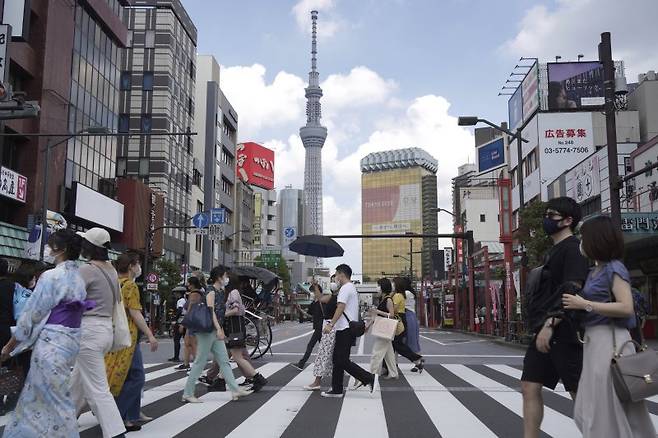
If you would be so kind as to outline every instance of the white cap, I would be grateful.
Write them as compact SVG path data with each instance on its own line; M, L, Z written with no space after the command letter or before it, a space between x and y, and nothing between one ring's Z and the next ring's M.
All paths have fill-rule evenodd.
M89 242L98 247L106 248L106 244L110 243L111 239L110 235L108 231L102 228L94 227L85 232L76 233Z

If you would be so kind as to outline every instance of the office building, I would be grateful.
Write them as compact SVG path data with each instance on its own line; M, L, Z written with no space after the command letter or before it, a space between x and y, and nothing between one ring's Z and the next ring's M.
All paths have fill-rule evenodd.
M253 240L254 248L266 249L269 247L279 247L280 237L278 218L277 191L273 189L269 190L257 186L253 186L254 192L254 229Z
M179 0L134 0L124 12L124 22L129 30L128 47L123 56L119 86L121 99L118 126L119 132L143 132L154 136L137 136L120 138L117 154L117 176L140 179L165 197L165 222L172 226L185 226L196 209L190 210L194 173L194 151L196 138L189 136L174 136L158 134L191 132L194 125L197 30ZM166 229L164 240L164 254L167 259L186 264L190 245L187 232L183 229Z
M279 191L278 210L278 219L281 247L281 254L287 263L290 270L292 286L305 281L309 275L308 264L305 257L289 250L289 245L303 233L304 223L304 204L303 191L299 189L295 189L291 186L287 186Z
M254 224L254 189L248 184L238 179L235 188L235 232L235 238L233 241L233 251L235 255L235 263L239 265L249 265L253 264L254 254L253 234Z
M372 153L361 159L362 185L362 231L363 235L374 234L437 233L436 210L437 206L436 175L438 168L437 161L423 149L417 148L403 149ZM420 239L378 238L362 240L363 282L373 281L381 276L404 275L412 274L415 280L431 276L431 252L438 249L437 239Z
M194 119L196 135L193 156L192 189L189 210L194 213L202 211L209 211L213 208L225 208L227 221L224 225L224 234L226 238L224 242L213 242L206 237L194 236L194 244L190 251L190 265L192 269L200 268L207 272L215 265L221 262L232 264L235 258L230 243L234 236L235 176L236 135L238 124L238 115L220 88L220 66L212 55L197 55L196 92L195 100L196 106Z
M22 239L40 217L45 166L50 166L47 184L47 208L64 216L72 229L80 229L99 226L107 228L115 239L124 230L124 206L116 201L115 168L117 141L115 137L78 137L62 142L61 134L74 133L90 127L102 127L116 132L120 112L118 96L121 60L121 53L128 43L128 31L121 19L122 11L129 1L119 0L89 2L80 0L68 1L0 0L0 11L4 10L4 3L10 1L17 9L17 15L23 19L21 24L14 23L13 36L8 45L8 82L15 92L24 92L26 100L37 100L41 108L38 118L9 120L4 123L3 132L53 134L52 138L21 137L1 138L2 165L15 178L21 189L9 196L0 196L0 218L11 230L11 235ZM46 163L44 150L47 144L54 145L50 161ZM23 256L17 250L9 256Z

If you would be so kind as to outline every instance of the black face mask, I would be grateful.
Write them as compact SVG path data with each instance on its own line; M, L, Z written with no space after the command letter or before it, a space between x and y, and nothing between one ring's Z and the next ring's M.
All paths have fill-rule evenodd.
M552 219L548 217L544 217L543 222L543 229L547 235L551 236L557 233L563 229L569 226L559 226L559 224L564 218L558 220Z

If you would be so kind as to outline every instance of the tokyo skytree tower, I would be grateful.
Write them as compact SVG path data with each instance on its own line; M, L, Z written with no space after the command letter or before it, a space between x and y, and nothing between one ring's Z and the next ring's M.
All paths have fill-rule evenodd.
M319 85L319 74L317 70L317 11L311 11L312 25L311 71L309 73L309 82L305 92L307 103L306 107L307 121L306 125L300 128L300 134L305 150L304 189L304 234L323 235L323 210L322 203L323 199L322 180L322 150L327 134L327 128L320 125L321 113L321 103L322 91Z

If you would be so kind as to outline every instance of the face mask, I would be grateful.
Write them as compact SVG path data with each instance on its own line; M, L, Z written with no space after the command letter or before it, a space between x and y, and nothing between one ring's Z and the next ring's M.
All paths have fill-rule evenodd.
M134 273L135 278L141 277L142 271L141 265L137 265L137 268Z
M583 247L583 245L582 240L579 245L579 249L581 254L583 257L588 258L588 256L585 251Z
M229 278L225 278L224 277L223 282L224 287L227 287L229 284L230 280Z
M44 249L44 261L47 263L52 264L56 264L56 257L57 257L62 254L60 253L53 253L52 247L51 246L47 244Z
M333 293L334 292L338 290L338 284L335 282L331 282L330 285L330 289Z
M550 236L554 235L555 234L563 229L567 227L568 226L559 226L559 222L560 222L564 219L556 220L545 217L543 220L543 228L546 234Z

